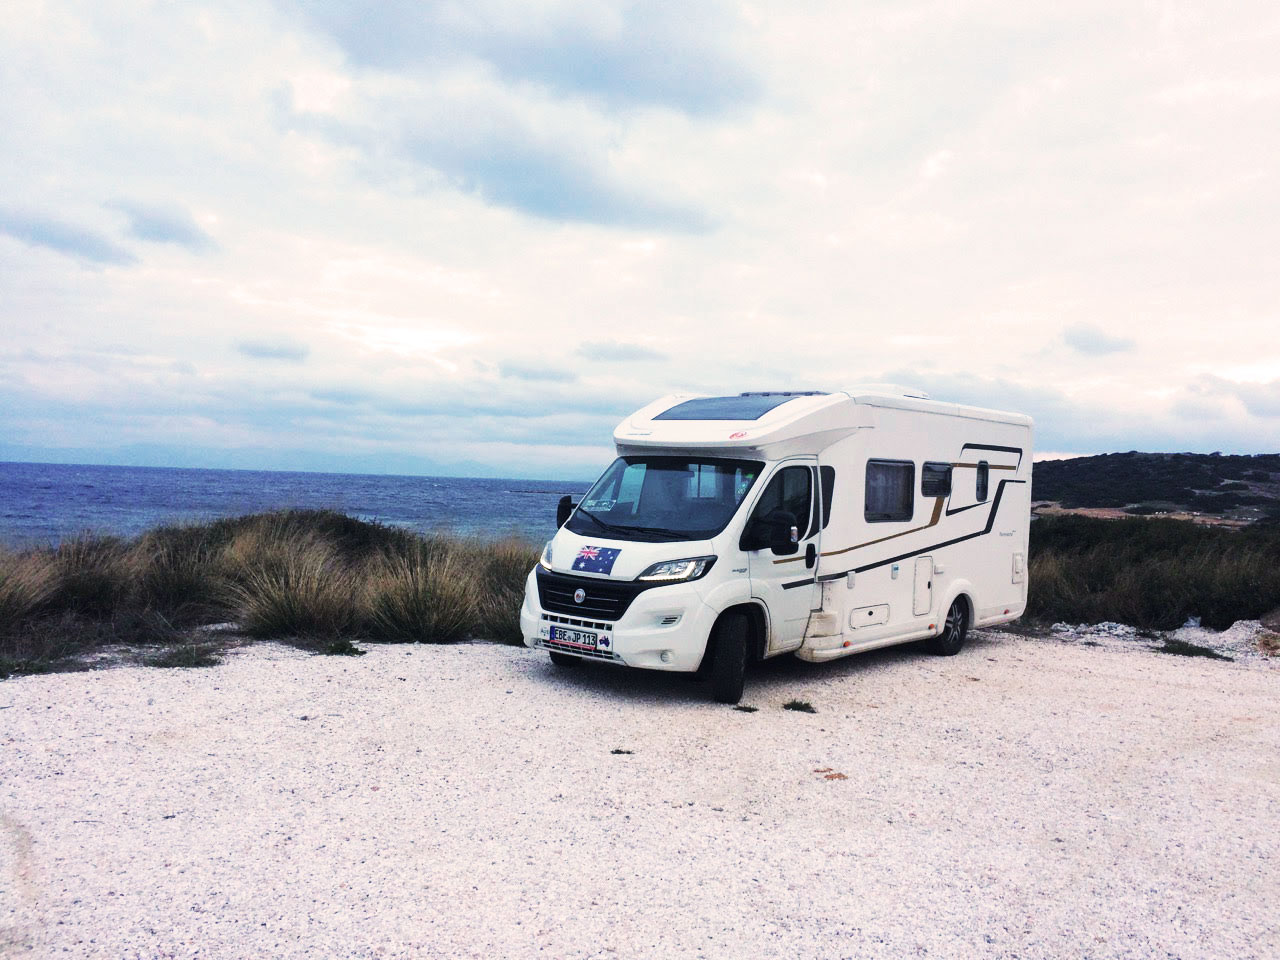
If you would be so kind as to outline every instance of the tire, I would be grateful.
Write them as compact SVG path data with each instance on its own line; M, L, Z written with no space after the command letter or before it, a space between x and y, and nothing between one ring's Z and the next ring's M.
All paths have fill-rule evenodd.
M740 613L730 613L722 617L713 628L710 676L713 699L720 703L738 704L744 692L747 649L748 625L746 616Z
M558 667L562 668L579 666L582 662L581 658L573 655L554 651L550 651L549 656L552 663Z
M960 652L964 645L967 633L969 616L967 603L963 597L957 597L949 608L942 633L926 642L926 648L930 653L943 656L953 656Z

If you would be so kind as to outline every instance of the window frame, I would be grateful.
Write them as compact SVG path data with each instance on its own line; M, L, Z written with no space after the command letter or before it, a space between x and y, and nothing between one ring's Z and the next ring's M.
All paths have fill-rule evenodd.
M820 529L825 530L830 521L831 511L836 479L836 471L834 466L826 465L819 465L819 487L822 497L822 516Z
M921 465L920 484L921 495L930 498L943 497L951 495L953 484L953 466L950 462L926 461ZM936 474L943 474L942 478L928 475L931 470Z
M864 521L868 523L899 522L909 522L914 518L915 498L915 481L916 465L914 461L882 458L870 458L866 463L864 482ZM885 513L872 513L869 508L871 476L873 467L885 467L906 468L906 483L904 489L908 492L907 503L907 511L905 515Z

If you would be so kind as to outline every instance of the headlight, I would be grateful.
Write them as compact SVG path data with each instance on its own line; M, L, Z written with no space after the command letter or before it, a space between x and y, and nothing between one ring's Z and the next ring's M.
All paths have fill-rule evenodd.
M695 580L705 575L711 568L716 560L714 556L700 557L656 563L645 570L637 579L641 581L675 582Z
M548 541L545 546L539 561L540 566L548 571L552 571L552 547L553 541Z

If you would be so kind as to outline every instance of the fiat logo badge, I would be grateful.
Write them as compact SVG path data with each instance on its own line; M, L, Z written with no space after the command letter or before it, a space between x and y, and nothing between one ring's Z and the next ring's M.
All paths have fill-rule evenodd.
M586 593L584 589L579 588L574 591L573 598L575 603L579 604L583 603L586 598Z

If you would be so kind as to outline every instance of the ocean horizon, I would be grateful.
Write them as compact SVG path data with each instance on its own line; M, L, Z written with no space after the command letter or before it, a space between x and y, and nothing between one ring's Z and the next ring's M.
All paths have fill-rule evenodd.
M16 548L51 545L85 533L130 538L162 525L199 523L222 518L282 509L331 509L364 520L424 533L442 531L487 539L516 536L540 542L554 534L557 501L566 494L578 497L589 488L590 482L509 478L482 478L81 464L65 464L0 461L0 544Z

